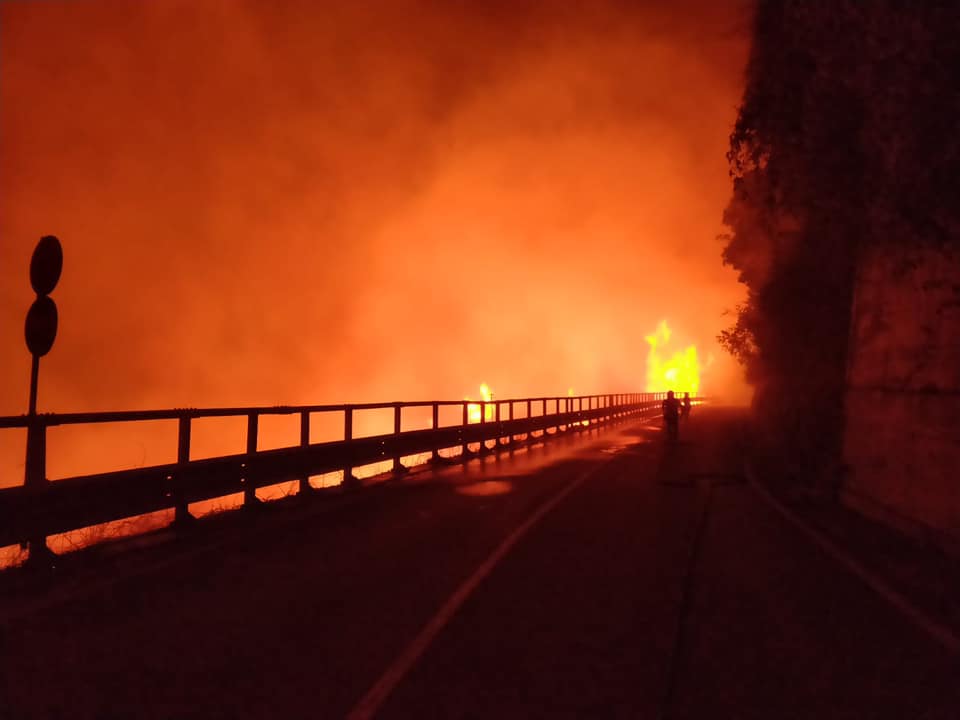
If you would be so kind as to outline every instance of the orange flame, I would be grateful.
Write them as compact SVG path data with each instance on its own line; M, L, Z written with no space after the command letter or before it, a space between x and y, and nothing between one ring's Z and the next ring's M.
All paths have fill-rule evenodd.
M668 347L672 332L664 319L659 324L653 334L646 336L646 340L650 346L647 361L646 392L664 392L670 390L680 393L688 392L694 395L698 393L700 384L700 365L696 347L692 345L668 355Z
M468 417L471 424L481 422L481 413L484 412L486 421L492 421L495 416L495 409L493 405L489 404L482 406L477 403L468 404ZM486 383L480 384L480 392L481 398L484 402L489 403L493 400L493 393ZM485 407L485 411L481 411L481 407ZM471 399L467 396L466 400Z

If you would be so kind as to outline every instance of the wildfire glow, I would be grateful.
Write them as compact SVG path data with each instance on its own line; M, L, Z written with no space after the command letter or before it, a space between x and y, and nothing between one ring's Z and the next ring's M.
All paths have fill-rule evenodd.
M585 420L581 421L572 423L572 425L588 426L590 422L589 420ZM574 389L569 387L567 394L568 397L574 397Z
M468 417L470 423L479 423L481 420L481 404L468 404ZM480 395L482 400L489 403L493 400L493 393L486 383L480 384ZM488 422L495 418L495 409L493 405L489 404L485 406L485 418ZM468 400L471 398L464 398Z
M670 354L670 340L672 332L664 319L659 324L653 334L645 336L650 348L647 359L646 392L664 392L670 390L680 393L688 392L695 395L699 392L700 380L700 366L696 347L691 345L684 349L674 351Z

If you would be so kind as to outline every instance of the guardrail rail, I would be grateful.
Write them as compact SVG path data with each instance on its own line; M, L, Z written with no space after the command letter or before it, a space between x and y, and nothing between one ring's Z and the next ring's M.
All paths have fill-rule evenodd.
M440 461L440 450L460 448L460 460L549 436L634 417L659 415L664 393L622 393L565 397L544 397L498 400L471 400L163 410L29 415L0 417L0 428L26 428L28 435L24 485L0 489L0 547L17 544L29 547L30 560L51 554L46 543L47 536L162 510L174 509L174 523L190 522L189 504L243 492L245 505L257 504L256 489L288 481L297 481L300 495L314 491L308 478L341 470L348 486L354 480L351 469L392 459L395 474L407 471L400 458L428 453L432 462ZM178 423L177 462L53 480L46 478L46 429L56 426L159 420ZM246 453L190 460L191 424L196 418L222 418L238 416L247 417ZM297 414L300 419L299 444L268 450L257 450L259 420L264 416ZM353 421L356 411L393 409L393 432L365 437L353 437ZM343 439L317 443L310 443L311 416L322 413L342 413ZM404 409L431 407L433 425L428 429L400 430ZM440 408L446 406L462 407L462 423L440 427ZM470 409L479 408L479 418L471 419ZM477 452L469 450L470 445L479 445Z

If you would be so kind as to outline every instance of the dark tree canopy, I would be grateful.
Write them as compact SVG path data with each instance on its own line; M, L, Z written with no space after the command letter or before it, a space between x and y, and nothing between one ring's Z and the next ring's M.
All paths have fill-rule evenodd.
M957 176L960 169L960 3L945 0L917 3L892 0L758 0L743 100L728 152L734 191L723 220L730 229L722 255L724 263L735 268L748 289L748 301L737 309L735 323L720 335L720 342L745 365L756 390L754 410L757 418L797 461L824 468L835 458L842 427L842 404L852 292L858 256L866 246L958 243L960 225Z

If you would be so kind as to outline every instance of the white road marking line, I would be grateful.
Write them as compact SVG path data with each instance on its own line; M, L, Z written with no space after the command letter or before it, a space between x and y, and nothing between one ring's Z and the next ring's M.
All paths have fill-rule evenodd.
M948 627L931 618L900 593L813 527L808 524L776 498L755 478L752 467L746 462L745 473L751 486L768 504L830 557L858 578L874 592L880 596L905 618L940 644L953 655L960 655L960 638Z
M413 667L439 634L483 581L528 531L573 491L610 464L612 460L603 463L582 474L565 486L555 495L541 505L497 547L453 593L347 715L348 720L366 720L372 718L389 696Z

